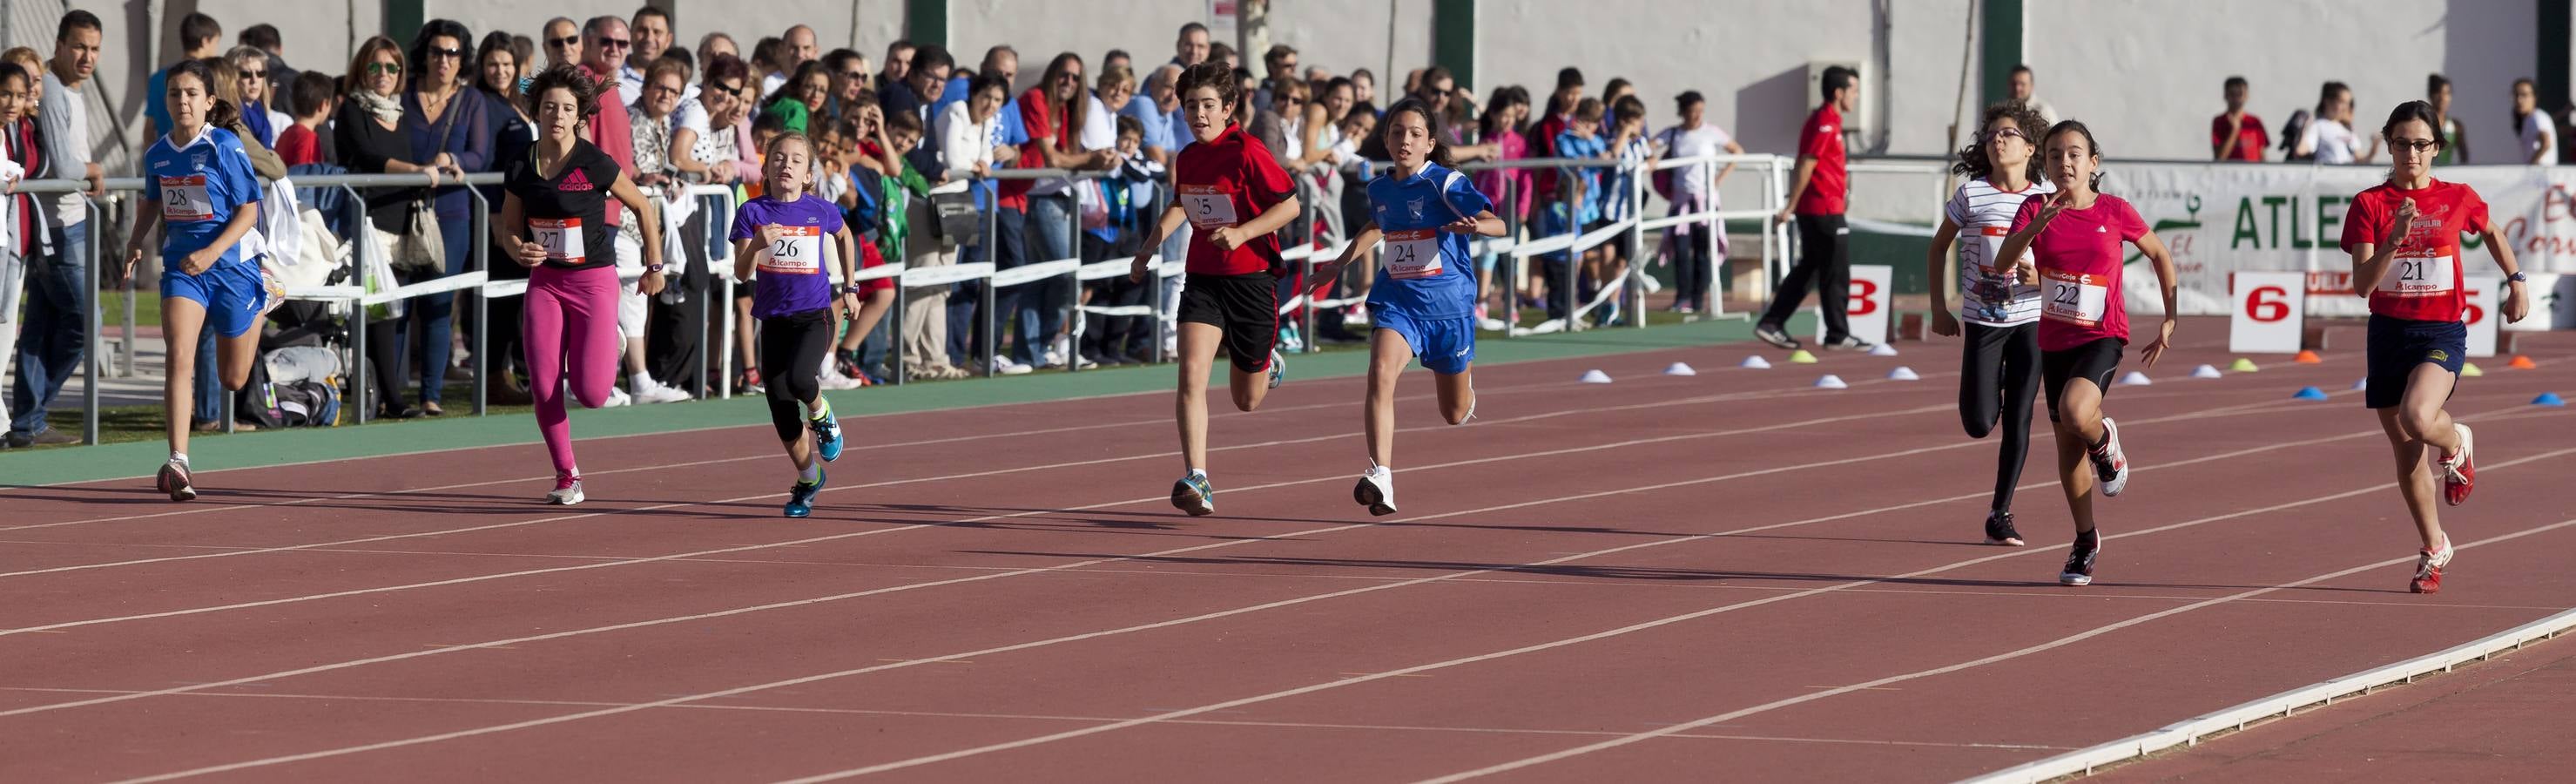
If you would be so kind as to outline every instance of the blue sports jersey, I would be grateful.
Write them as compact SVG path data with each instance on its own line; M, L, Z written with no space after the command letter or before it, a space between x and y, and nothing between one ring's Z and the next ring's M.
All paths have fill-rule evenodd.
M1375 225L1385 233L1385 246L1376 283L1367 295L1370 309L1397 309L1418 319L1440 319L1473 316L1477 292L1469 235L1441 231L1444 225L1491 210L1491 201L1464 175L1436 164L1426 164L1420 171L1400 179L1392 168L1366 185Z
M162 253L175 270L175 261L212 244L243 205L257 205L263 196L242 142L229 131L204 126L184 149L174 147L167 135L154 143L145 154L145 197L161 203L165 227ZM241 261L239 243L225 249L218 265Z

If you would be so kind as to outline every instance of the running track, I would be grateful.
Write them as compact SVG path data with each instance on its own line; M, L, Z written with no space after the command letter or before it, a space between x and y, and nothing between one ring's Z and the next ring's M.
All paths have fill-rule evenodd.
M1995 445L1963 438L1954 413L1956 344L1910 344L1900 358L1830 356L1823 365L1735 370L1743 345L1483 367L1479 421L1439 427L1422 375L1399 405L1399 516L1372 520L1348 498L1359 467L1358 379L1290 380L1259 414L1213 417L1220 516L1191 520L1163 500L1177 467L1164 394L846 419L854 442L811 520L776 516L788 474L765 421L720 431L593 440L582 447L592 501L571 511L541 507L543 453L527 446L201 474L202 500L174 507L138 481L1 491L0 778L19 780L825 780L877 776L919 781L1948 780L2002 768L2478 637L2576 605L2576 499L2563 485L2576 456L2576 415L2525 404L2541 390L2576 391L2576 339L2523 336L2542 368L2468 379L2450 409L2480 427L2480 487L2471 505L2445 514L2462 552L2442 595L2404 594L2414 548L2376 424L2346 387L2361 374L2357 350L2209 381L2182 377L2194 363L2225 364L2218 323L2195 321L2149 387L2117 387L2109 399L2138 469L2126 496L2099 502L2107 542L2097 586L2054 585L2069 533L2042 432L2017 504L2029 549L1977 546ZM1854 382L1846 392L1807 388L1824 371ZM1921 383L1879 380L1900 362L1924 373ZM1592 366L1620 379L1608 386L1571 383ZM2334 392L2329 403L2289 399L2310 383ZM1695 378L1658 374L1676 359L1702 368Z

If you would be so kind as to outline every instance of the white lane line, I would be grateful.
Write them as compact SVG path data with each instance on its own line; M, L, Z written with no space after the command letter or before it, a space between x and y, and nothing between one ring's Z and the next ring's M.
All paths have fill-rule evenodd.
M1680 623L1729 612L1885 582L1921 577L1984 563L2052 551L2024 549L2018 551L1962 561L1899 575L1854 581L1696 611L1579 636L1278 691L1095 726L788 780L793 784L828 781L896 770L1048 743L1346 687L1401 676L1461 666L1586 643ZM2376 486L2133 531L2105 539L2141 536L2394 489L2393 481ZM1811 694L1772 704L1764 710L1909 679L1901 676ZM2480 467L2484 470L2495 470L2576 453L2576 447ZM1745 712L1672 726L1686 730L1716 724ZM2334 576L2406 561L2411 557L2341 572ZM1653 736L1652 732L1623 737L1627 743ZM239 768L218 766L190 773L216 772ZM759 688L749 687L720 693L725 697ZM542 719L519 723L525 727L554 722ZM1621 742L1605 742L1584 748L1608 748ZM235 764L244 767L268 763L253 761ZM407 745L403 740L373 746ZM799 683L831 676L818 676L791 682ZM2177 611L2170 609L2149 617L2160 617ZM2576 523L2574 519L2548 528ZM2548 529L2538 529L2513 536L2525 535ZM469 731L447 735L480 734ZM334 752L314 752L326 756Z
M626 707L617 707L501 725L467 729L447 733L243 762L167 775L173 777L225 771L385 749L509 731L718 698L857 675L905 668L917 664L908 662L877 665L713 692L673 698ZM942 656L937 658L972 658L1170 627L1343 597L1496 572L1496 569L1477 569L1392 583L1386 583L1214 612L1188 617L1071 635ZM276 679L373 663L431 655L436 652L414 652L367 660L322 666L206 684L199 684L162 690L2 711L0 717L60 708L99 704L143 697L192 692L203 689L264 682ZM1590 493L1562 498L1459 511L1410 519L1414 521L1479 514L1544 504L1679 487L1794 470L1799 467L1777 467L1770 469L1636 488ZM1203 551L1238 545L1261 540L1241 540L1210 544L1139 556L1097 559L1080 563L1032 569L1024 572L1056 571L1068 568L1079 568L1115 561L1161 557L1184 552ZM1591 553L1568 556L1527 566L1542 566L1656 545L1647 544L1627 546ZM1229 704L1158 714L1166 719L1224 710ZM571 636L593 630L576 630L529 638L495 641L488 645L507 645L538 639ZM1415 670L1406 670L1361 677L1339 682L1344 685L1409 674ZM1748 602L1738 606L1755 606L1822 592L1827 589L1818 590ZM1721 532L1666 540L1662 544L1696 541L1734 534L1739 532ZM1286 535L1292 537L1369 527L1367 523ZM1131 726L1147 718L1080 731L1086 734ZM1018 574L1023 572L1005 572L944 582L966 582ZM2140 534L2199 524L2222 517L2136 532ZM1966 562L1961 565L2034 552L2028 550ZM747 610L734 610L675 620L695 620L700 617L736 614ZM862 592L858 595L905 590L905 585L892 588ZM1881 458L1846 458L1828 464L1842 464ZM640 622L602 629L629 628L648 625L658 622ZM799 605L831 600L839 597L827 597L816 600L804 600L788 604ZM1879 581L1873 580L1847 584L1847 587L1857 587ZM2206 421L2206 415L2175 418ZM1910 452L1928 452L1950 447L1934 447ZM2495 464L2496 469L2509 467L2514 461ZM2271 510L2256 510L2227 517L2258 513ZM1879 457L1903 456L1908 453L1893 453ZM2358 435L2377 434L2375 429ZM2331 497L2347 497L2359 491ZM1758 529L1774 528L1779 526L1762 526Z
M2168 617L2285 590L2413 562L2412 555L2364 564L2298 580L2208 599L2104 625L2034 645L1958 663L1849 684L1826 691L1792 697L1644 732L1450 775L1423 780L1420 784L1445 784L1538 765L1657 738L1843 694L1965 670L2045 652ZM2467 549L2531 536L2576 525L2576 518L2457 545L2457 549Z

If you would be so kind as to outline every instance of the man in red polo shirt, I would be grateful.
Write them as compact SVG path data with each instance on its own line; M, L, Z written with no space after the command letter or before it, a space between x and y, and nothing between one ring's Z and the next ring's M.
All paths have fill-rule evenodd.
M1849 333L1847 315L1849 282L1848 229L1845 218L1848 188L1843 113L1857 109L1860 94L1855 71L1841 66L1827 67L1820 84L1823 102L1800 131L1799 158L1788 200L1776 219L1784 223L1795 219L1801 256L1774 292L1774 299L1755 328L1755 336L1778 348L1796 350L1802 345L1781 328L1801 303L1812 281L1818 291L1825 327L1824 348L1869 349L1870 342Z

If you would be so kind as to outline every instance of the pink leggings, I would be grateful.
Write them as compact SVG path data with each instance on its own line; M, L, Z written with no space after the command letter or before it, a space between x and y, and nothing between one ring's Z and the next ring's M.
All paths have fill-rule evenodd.
M623 347L618 321L619 281L615 267L567 270L544 265L532 270L523 311L523 341L536 419L557 473L578 475L562 381L569 376L571 392L585 408L600 408L611 392Z

